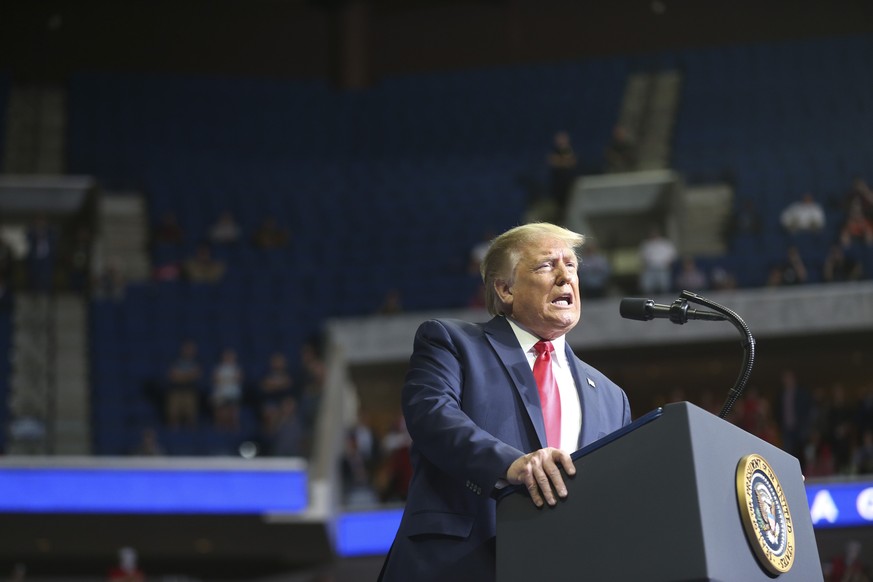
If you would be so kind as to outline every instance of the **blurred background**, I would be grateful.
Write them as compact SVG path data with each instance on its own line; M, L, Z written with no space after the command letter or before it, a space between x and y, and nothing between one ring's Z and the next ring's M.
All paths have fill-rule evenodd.
M626 388L635 417L665 403L686 400L717 414L740 369L742 350L735 328L715 323L628 322L618 316L622 296L646 296L668 304L685 288L739 312L759 343L754 373L728 420L797 456L805 473L825 580L870 580L873 557L873 450L873 79L873 5L863 0L705 3L688 0L627 0L593 3L564 0L204 0L135 2L9 0L0 5L0 495L0 575L13 580L374 580L396 527L410 471L399 394L416 326L434 314L484 321L478 263L491 237L526 220L553 220L588 235L581 268L584 317L569 339L577 354Z

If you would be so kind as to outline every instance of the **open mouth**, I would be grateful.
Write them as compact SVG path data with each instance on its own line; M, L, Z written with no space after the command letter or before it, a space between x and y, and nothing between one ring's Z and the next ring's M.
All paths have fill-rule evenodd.
M551 303L559 307L567 307L573 304L573 298L572 294L563 294L558 296L551 300Z

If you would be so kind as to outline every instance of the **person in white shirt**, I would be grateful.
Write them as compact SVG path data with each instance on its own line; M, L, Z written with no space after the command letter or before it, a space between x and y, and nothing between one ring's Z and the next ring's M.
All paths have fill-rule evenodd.
M821 205L816 202L811 194L807 193L799 200L792 203L785 208L780 216L781 225L790 233L805 232L819 232L825 227L825 213Z
M672 290L672 267L678 257L678 252L674 243L663 235L658 227L652 227L649 237L642 242L639 249L641 267L639 283L641 292L648 294L668 292Z

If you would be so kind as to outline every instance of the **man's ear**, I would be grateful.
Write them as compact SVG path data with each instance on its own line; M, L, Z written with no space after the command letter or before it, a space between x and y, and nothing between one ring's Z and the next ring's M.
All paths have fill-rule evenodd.
M511 287L508 282L497 278L494 283L496 293L507 312L511 312L511 308L513 300L513 296Z

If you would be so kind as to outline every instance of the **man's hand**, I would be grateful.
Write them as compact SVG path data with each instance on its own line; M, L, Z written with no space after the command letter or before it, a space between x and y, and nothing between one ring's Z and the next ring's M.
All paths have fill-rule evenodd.
M522 484L527 488L534 503L537 507L541 507L544 502L553 507L557 502L555 491L560 498L567 497L567 490L560 472L559 465L570 476L574 475L576 471L571 458L567 453L555 448L544 448L522 456L517 459L512 463L507 471L506 479L511 484Z

